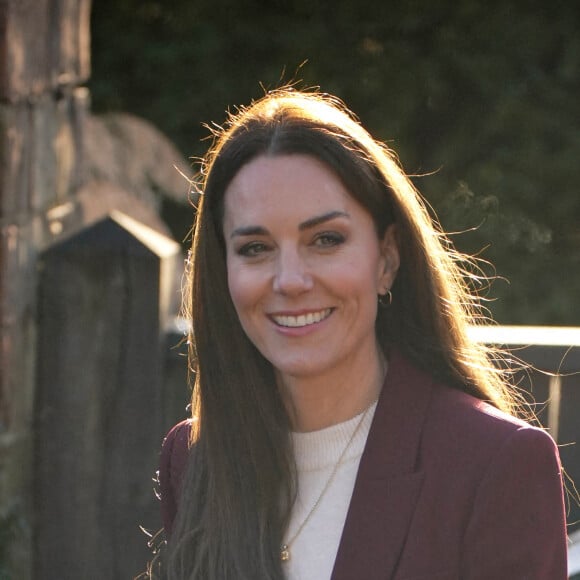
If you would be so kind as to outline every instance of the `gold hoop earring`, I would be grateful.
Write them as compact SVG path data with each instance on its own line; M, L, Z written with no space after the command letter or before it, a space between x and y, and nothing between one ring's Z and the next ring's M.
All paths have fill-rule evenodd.
M389 307L392 303L392 292L389 290L387 290L384 295L379 295L378 298L378 302L381 307L385 308Z

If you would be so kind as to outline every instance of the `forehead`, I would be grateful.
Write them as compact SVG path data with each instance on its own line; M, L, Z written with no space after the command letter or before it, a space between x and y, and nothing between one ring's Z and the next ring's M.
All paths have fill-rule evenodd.
M247 221L283 219L287 221L308 219L314 215L331 211L341 211L351 214L366 211L351 195L340 179L330 168L314 157L302 154L266 156L258 157L242 167L226 189L224 203L224 230Z

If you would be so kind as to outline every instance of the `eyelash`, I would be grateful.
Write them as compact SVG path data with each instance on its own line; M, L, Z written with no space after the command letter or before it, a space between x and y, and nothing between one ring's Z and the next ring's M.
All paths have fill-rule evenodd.
M324 249L342 245L345 241L345 236L336 232L322 232L315 237L311 245ZM251 258L257 257L269 250L269 246L263 242L253 241L241 246L236 252L240 256Z
M321 234L317 235L314 241L314 245L325 247L332 247L340 245L345 242L345 238L342 234L335 232L322 232Z
M246 257L255 257L262 253L268 249L268 247L265 243L253 241L240 247L236 252L238 255Z

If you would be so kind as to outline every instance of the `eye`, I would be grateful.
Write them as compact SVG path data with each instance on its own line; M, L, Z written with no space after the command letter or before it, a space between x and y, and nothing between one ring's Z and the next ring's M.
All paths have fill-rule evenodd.
M252 241L243 245L237 249L236 248L236 253L241 256L248 257L256 257L263 254L269 250L269 246L265 243L256 241Z
M315 237L314 243L317 247L326 248L332 247L340 245L345 242L345 236L337 232L322 232Z

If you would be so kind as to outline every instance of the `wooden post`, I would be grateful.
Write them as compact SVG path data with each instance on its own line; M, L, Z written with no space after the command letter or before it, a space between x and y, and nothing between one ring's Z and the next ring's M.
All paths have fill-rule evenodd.
M152 480L155 472L159 447L166 427L163 394L163 370L165 355L165 328L172 310L171 301L176 295L174 266L180 253L178 244L122 215L117 213L49 250L42 257L39 290L38 382L36 416L36 579L85 578L130 579L144 570L149 554L140 525L153 530L160 527Z
M90 75L89 28L90 0L0 0L0 537L0 577L30 580L33 575L33 553L34 517L32 506L34 403L36 367L36 261L40 246L50 242L34 224L56 205L71 202L76 191L84 181L83 170L82 123L89 105L87 91L81 86Z

